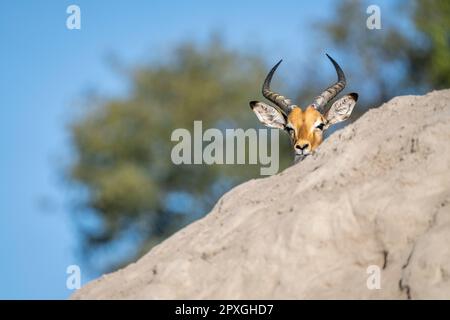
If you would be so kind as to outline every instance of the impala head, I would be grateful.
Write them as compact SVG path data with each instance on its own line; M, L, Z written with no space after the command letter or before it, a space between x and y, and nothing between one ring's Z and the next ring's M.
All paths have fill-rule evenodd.
M333 58L327 55L335 67L338 77L338 81L320 94L314 100L310 105L303 109L293 103L288 99L270 90L270 83L274 73L282 61L281 60L271 69L264 82L262 89L262 93L265 98L274 103L276 107L257 101L251 101L250 106L260 121L268 127L283 129L289 134L295 154L295 160L300 161L313 152L322 143L324 131L334 124L346 120L350 115L359 96L355 93L351 93L335 101L329 109L325 111L325 106L345 87L346 83L345 75L340 67Z

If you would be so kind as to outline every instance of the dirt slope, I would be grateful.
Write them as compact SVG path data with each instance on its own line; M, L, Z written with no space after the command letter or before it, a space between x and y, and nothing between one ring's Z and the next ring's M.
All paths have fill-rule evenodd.
M354 123L337 132L324 142L315 155L275 176L250 181L235 188L222 197L213 210L204 218L188 226L153 249L136 263L92 282L79 290L71 297L76 299L187 298L253 298L257 299L274 298L397 298L401 299L450 298L450 90L432 92L424 96L406 96L394 98L379 108L370 111ZM371 265L379 266L381 290L367 288L367 268Z

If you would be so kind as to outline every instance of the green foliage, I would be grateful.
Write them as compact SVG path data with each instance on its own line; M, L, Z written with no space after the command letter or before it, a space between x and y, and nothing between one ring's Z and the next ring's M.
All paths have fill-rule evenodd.
M422 67L423 71L426 75L426 81L434 88L446 88L450 87L450 1L433 0L425 1L418 1L414 16L414 20L418 29L426 38L426 42L425 46L426 56L425 63Z
M397 1L395 10L396 14L385 12L386 8L381 7L382 30L371 30L365 28L367 16L365 11L368 4L362 1L348 0L339 3L337 7L336 19L325 24L321 28L331 42L331 46L339 49L348 60L352 62L350 67L354 75L353 82L361 85L358 91L363 91L361 104L368 106L376 106L394 96L401 94L412 94L423 93L431 89L450 88L450 6L448 1Z
M260 88L267 69L258 57L242 55L228 50L217 40L213 40L208 46L201 48L188 44L177 47L165 63L139 66L131 73L131 93L127 98L104 101L73 123L71 129L76 158L70 169L70 178L85 188L87 197L82 199L84 207L90 208L102 227L84 230L85 252L96 253L127 236L127 232L139 240L137 246L146 249L190 221L206 213L224 191L236 184L250 178L259 176L259 165L174 165L170 158L171 150L175 143L170 141L172 131L177 128L192 130L194 120L202 120L204 130L211 127L230 128L239 127L244 128L255 127L258 123L248 104L250 100L260 97ZM291 159L287 151L288 139L279 139L284 141L284 150L280 152L285 158L284 168Z

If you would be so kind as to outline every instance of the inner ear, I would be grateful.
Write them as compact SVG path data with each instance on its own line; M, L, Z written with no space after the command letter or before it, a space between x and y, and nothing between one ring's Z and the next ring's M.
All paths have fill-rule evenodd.
M341 122L347 119L351 114L358 98L358 96L356 93L352 93L345 96L333 103L333 104L330 108L325 115L327 121L326 128L336 123Z
M272 128L285 129L286 123L286 119L285 115L276 108L267 104L257 101L251 101L250 106L253 111L256 115L260 122L267 126Z

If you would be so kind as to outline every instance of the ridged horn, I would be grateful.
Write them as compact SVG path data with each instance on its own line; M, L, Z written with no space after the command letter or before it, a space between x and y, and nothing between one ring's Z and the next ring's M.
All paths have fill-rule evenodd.
M270 85L273 75L280 64L281 64L282 60L280 60L270 71L266 77L262 89L262 93L264 97L278 106L285 115L289 114L292 108L292 104L291 100L275 92L271 91L270 86Z
M335 68L338 77L338 81L336 83L329 87L318 96L314 100L312 104L319 112L323 113L325 105L331 100L340 92L343 90L346 84L346 79L343 71L335 60L327 54L326 55L333 64Z

